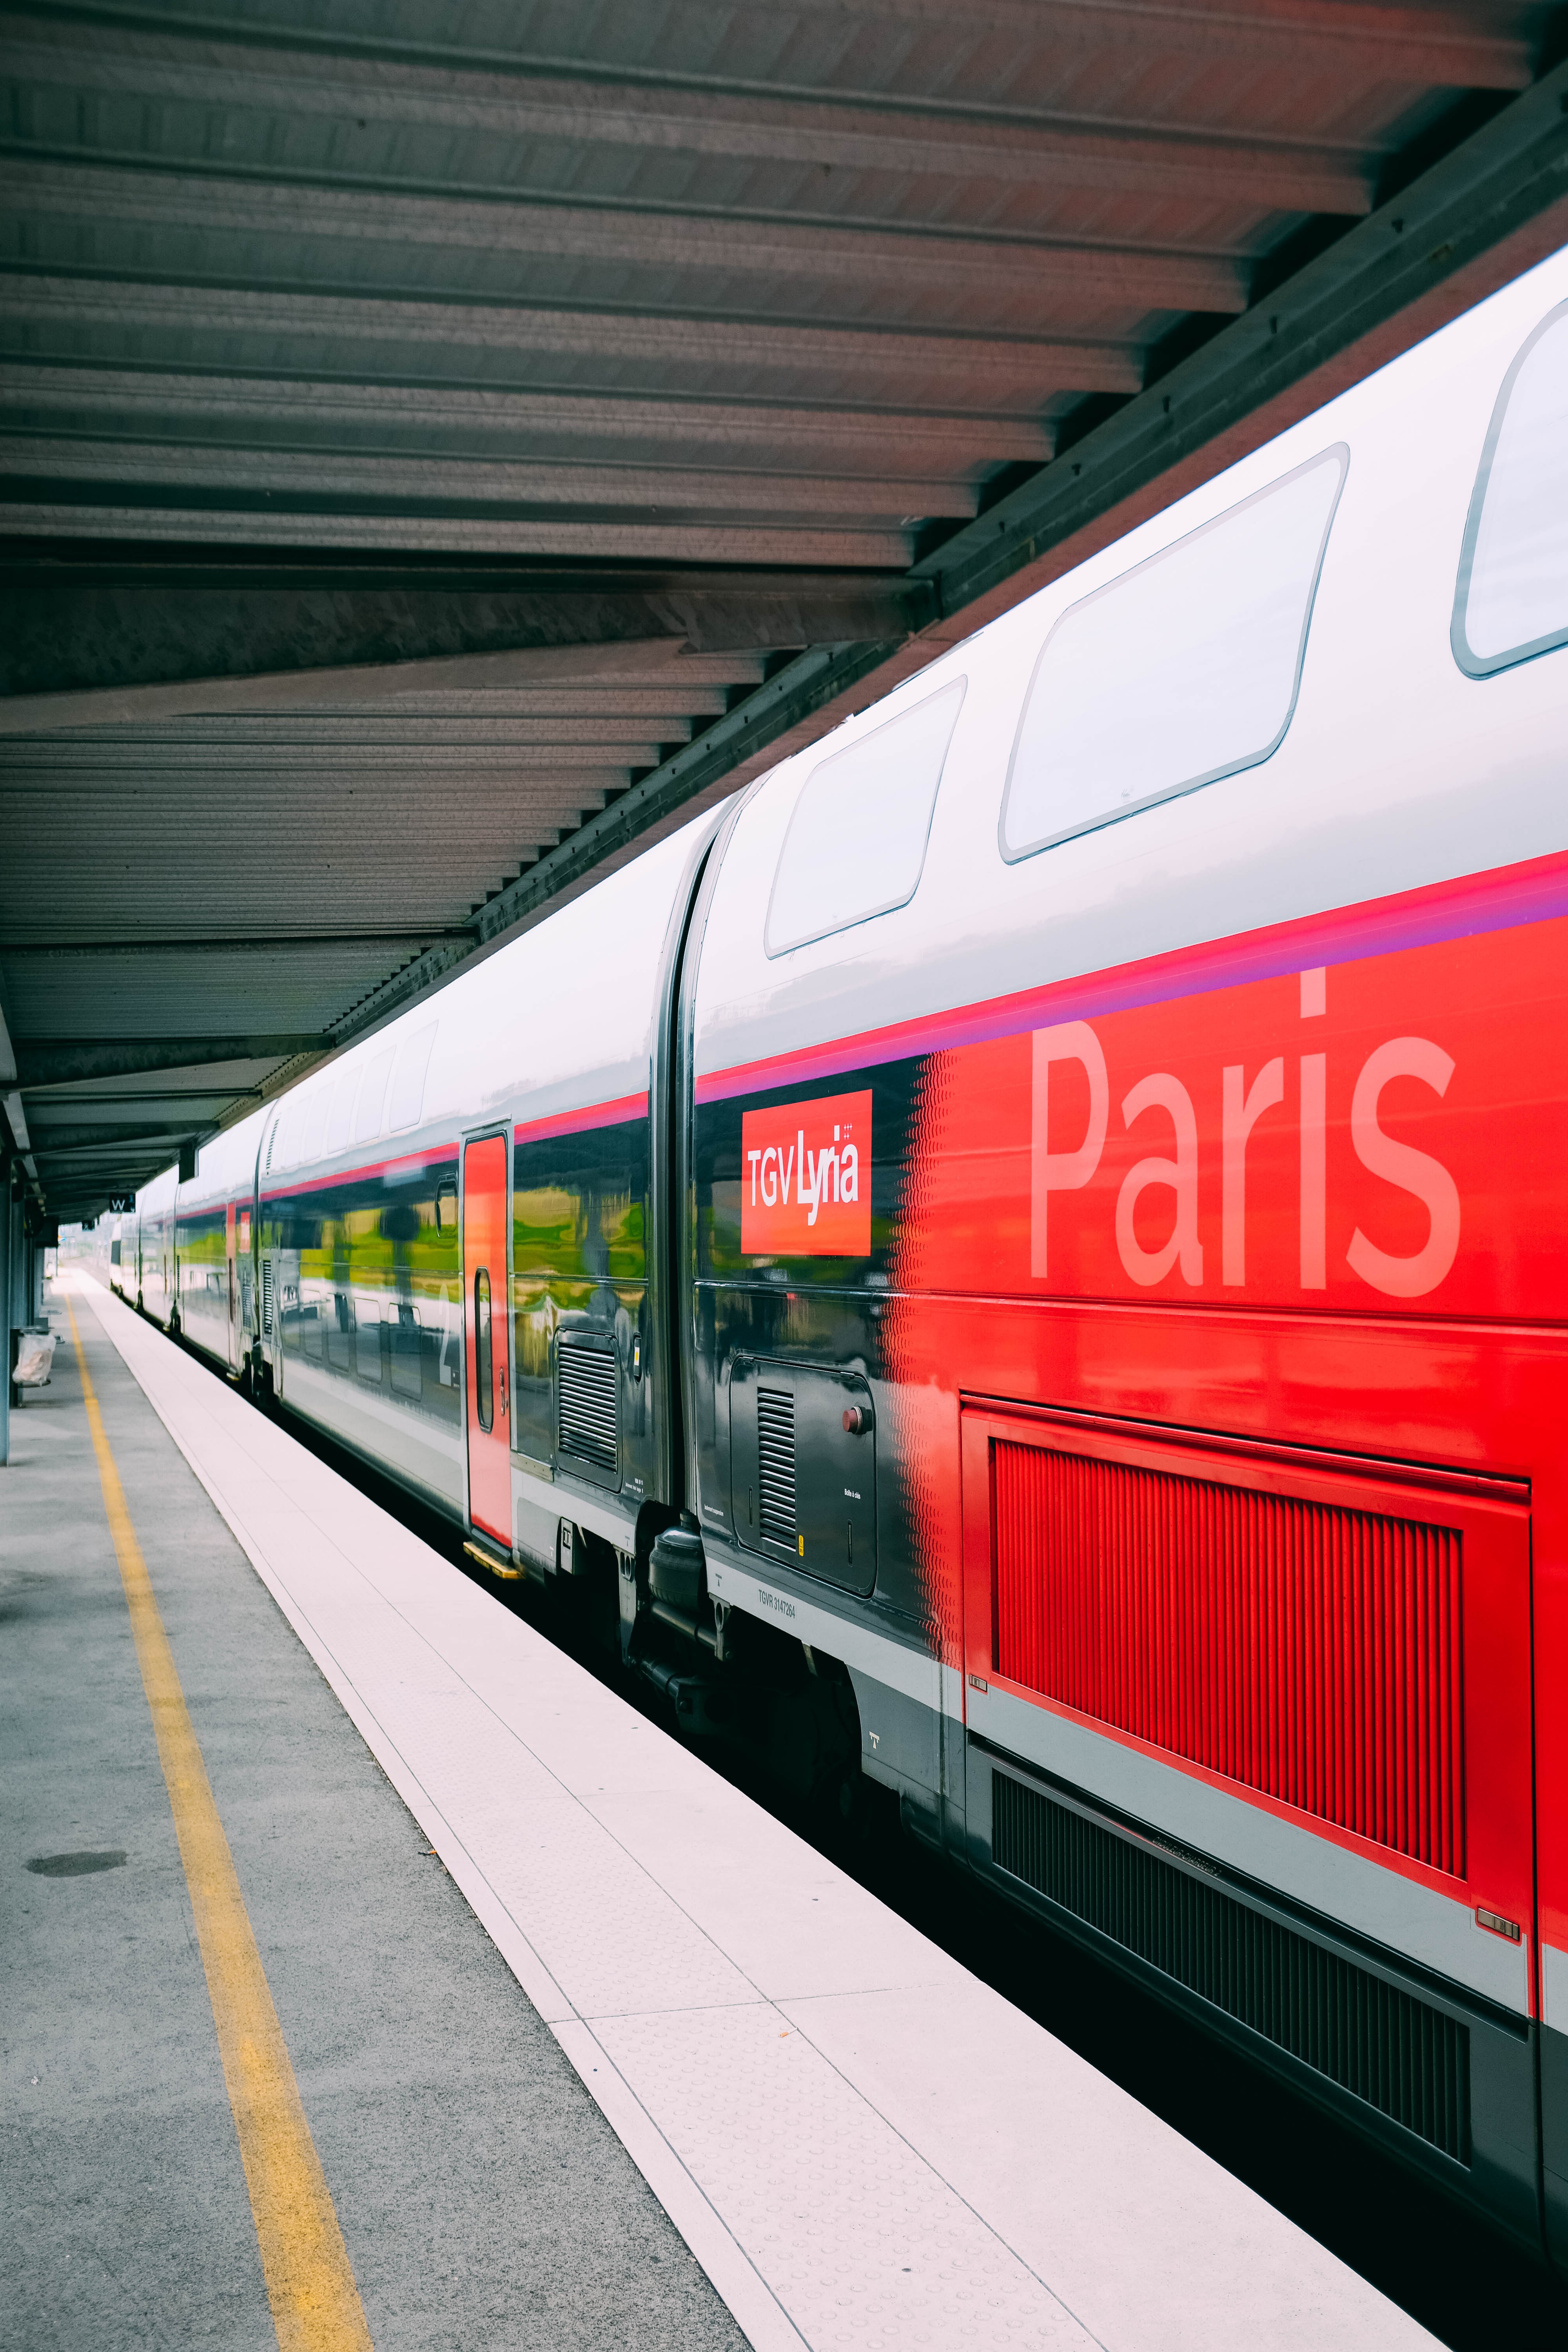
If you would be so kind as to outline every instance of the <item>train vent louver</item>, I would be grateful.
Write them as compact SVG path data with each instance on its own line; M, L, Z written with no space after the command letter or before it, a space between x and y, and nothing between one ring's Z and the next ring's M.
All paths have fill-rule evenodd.
M618 1362L614 1351L562 1343L558 1351L559 1451L563 1456L590 1462L600 1469L613 1474L618 1464Z
M757 1393L758 1461L761 1535L795 1550L797 1540L795 1412L793 1392L759 1386Z
M1468 2031L1462 2023L1151 1853L1003 1773L993 1772L993 1854L998 1867L1273 2045L1463 2165L1470 2159Z
M272 1265L269 1255L264 1255L261 1263L261 1320L263 1336L271 1338L273 1327L273 1305Z
M1458 1877L1466 1870L1462 1538L1458 1529L1368 1507L1342 1507L1039 1446L999 1442L994 1448L996 1670L1008 1679L1230 1780Z

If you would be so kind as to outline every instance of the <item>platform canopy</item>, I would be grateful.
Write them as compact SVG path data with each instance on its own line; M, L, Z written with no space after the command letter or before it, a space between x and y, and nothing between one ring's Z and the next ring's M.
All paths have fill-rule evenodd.
M0 51L0 430L5 445L0 647L0 1091L36 1215L90 1214L521 922L867 702L949 644L1568 239L1568 80L1562 11L1531 5L1383 6L1368 0L586 0L58 1L6 15Z

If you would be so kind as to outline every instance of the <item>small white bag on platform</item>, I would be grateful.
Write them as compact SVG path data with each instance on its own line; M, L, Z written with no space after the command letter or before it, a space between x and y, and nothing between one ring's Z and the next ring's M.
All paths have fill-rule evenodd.
M18 1359L12 1378L17 1385L43 1387L50 1382L53 1354L58 1335L25 1332L19 1336Z

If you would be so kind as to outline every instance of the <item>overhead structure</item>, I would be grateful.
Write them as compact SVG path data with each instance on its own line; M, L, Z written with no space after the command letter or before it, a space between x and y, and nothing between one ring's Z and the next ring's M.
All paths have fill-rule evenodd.
M248 0L236 8L58 0L5 17L1 163L0 1090L35 1217L89 1215L468 958L873 697L959 636L1568 238L1568 80L1560 10L1521 5L1383 7L1330 1L811 0L567 8L489 0L446 13L406 0Z

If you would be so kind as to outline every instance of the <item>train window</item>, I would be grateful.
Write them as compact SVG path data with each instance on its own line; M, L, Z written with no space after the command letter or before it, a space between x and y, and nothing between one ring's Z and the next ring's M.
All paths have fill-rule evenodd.
M361 1294L354 1300L356 1370L362 1379L378 1381L382 1379L382 1354L381 1340L382 1307L380 1298Z
M322 1124L328 1100L327 1091L318 1087L311 1089L303 1099L296 1141L296 1159L303 1165L320 1158Z
M1295 708L1315 591L1350 453L1338 444L1068 609L1054 625L1038 656L1017 728L1002 807L998 838L1009 863L1266 761L1281 742Z
M353 1139L357 1144L373 1139L381 1133L383 1122L383 1108L395 1049L389 1045L366 1065L361 1083L353 1129Z
M353 1333L353 1302L351 1293L339 1290L332 1295L332 1304L328 1316L328 1350L330 1362L338 1369L348 1370L350 1363Z
M478 1414L481 1430L489 1432L493 1420L493 1383L490 1286L488 1270L480 1268L475 1277L476 1384Z
M1451 629L1454 656L1466 674L1480 677L1568 643L1568 306L1567 302L1555 308L1535 329L1508 370L1489 426L1463 539Z
M397 1304L392 1332L392 1387L400 1393L417 1399L422 1394L420 1327L417 1309L411 1302L402 1301Z
M387 1123L388 1132L396 1132L416 1124L421 1115L426 1077L437 1026L432 1023L405 1038L399 1048L389 1095Z
M327 1119L323 1146L324 1156L331 1157L342 1151L349 1144L358 1076L357 1070L351 1069L340 1073L332 1096L331 1110Z
M962 677L816 765L808 777L792 814L774 880L764 929L765 950L771 957L904 905L913 897L922 868L937 790L966 686Z

